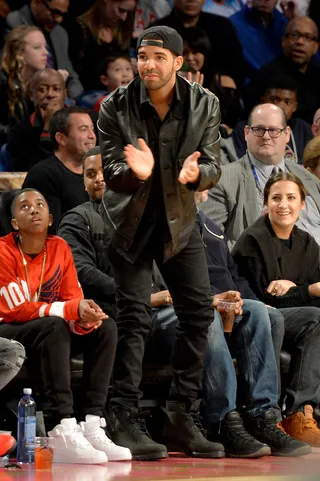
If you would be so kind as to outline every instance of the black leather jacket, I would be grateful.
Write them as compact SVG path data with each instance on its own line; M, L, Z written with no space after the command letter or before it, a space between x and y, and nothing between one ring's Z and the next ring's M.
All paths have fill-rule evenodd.
M168 116L162 125L159 134L159 152L162 187L167 219L172 240L165 245L164 261L178 253L187 243L194 225L196 212L194 200L194 190L202 191L213 187L219 180L221 173L219 165L219 129L220 115L219 102L215 95L206 91L198 83L190 83L177 75L177 88L185 81L189 115L185 120L186 127L182 138L177 138L178 124L182 121L173 115ZM123 152L124 146L130 143L137 146L137 138L142 137L148 145L148 132L146 120L141 116L140 99L140 89L145 89L139 78L135 78L127 87L120 87L103 101L100 111L98 124L105 179L108 187L101 205L101 214L108 226L114 233L113 239L118 251L123 255L130 249L140 221L143 215L150 191L151 178L143 182L138 179L127 165ZM198 161L201 175L199 183L183 185L177 180L184 161L190 154L198 150L202 153Z

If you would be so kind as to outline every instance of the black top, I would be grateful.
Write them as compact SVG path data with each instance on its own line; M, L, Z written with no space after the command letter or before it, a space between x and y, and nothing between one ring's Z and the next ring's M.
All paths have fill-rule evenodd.
M114 39L110 43L104 42L98 43L93 36L89 27L79 18L75 19L71 19L66 23L64 25L68 32L69 38L69 56L76 71L85 90L103 89L98 73L101 62L107 57L122 50L118 44ZM129 56L129 49L127 53Z
M35 113L19 122L9 130L7 140L7 148L14 171L23 172L27 172L38 162L45 159L53 154L53 148L50 137L49 132L43 130L43 119L39 113Z
M240 43L234 26L227 18L217 15L205 12L200 12L199 20L196 26L205 31L210 41L212 50L212 56L214 64L212 68L215 72L231 76L235 81L238 87L242 87L246 73L246 66L242 51L242 47ZM183 36L184 26L175 13L173 8L171 14L154 22L149 26L161 25L165 25L175 29Z
M55 233L58 222L63 213L85 202L89 199L84 187L83 174L78 174L74 173L64 166L57 157L53 155L33 166L28 173L24 182L22 188L34 188L44 195L48 203L50 211L53 216L53 224L50 233Z
M225 235L215 222L208 218L202 211L198 211L197 216L197 221L199 225L205 249L207 260L211 289L213 295L225 292L231 290L235 290L240 292L242 299L248 299L259 300L250 287L247 279L239 275L237 266L234 261L229 250Z
M232 252L235 261L238 265L239 273L247 278L252 289L260 300L277 308L294 307L312 305L320 306L320 298L313 298L309 293L308 289L309 285L320 281L319 256L319 246L311 235L295 226L291 234L290 243L290 248L277 237L271 226L268 216L262 216L245 230L236 243ZM297 285L289 289L284 296L273 296L265 291L272 281L281 279L293 282Z
M246 96L246 107L250 110L257 103L264 92L269 81L273 77L285 76L290 77L295 80L298 86L298 107L293 116L303 119L312 125L314 112L320 107L320 65L312 62L309 63L305 73L300 72L295 64L291 60L284 56L282 56L262 67L253 78L248 88Z

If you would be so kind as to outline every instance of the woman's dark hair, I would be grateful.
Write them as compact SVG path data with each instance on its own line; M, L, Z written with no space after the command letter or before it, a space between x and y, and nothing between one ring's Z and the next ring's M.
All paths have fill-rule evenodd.
M108 0L104 2L101 0L96 0L88 11L83 14L79 17L90 29L94 38L98 44L102 44L99 34L101 29L105 28L108 19L106 18L105 11L105 3L111 3L118 0ZM128 49L130 46L133 29L134 26L135 10L128 12L127 17L125 21L120 21L114 32L114 38L122 50L123 49Z
M210 41L205 31L200 28L196 27L191 27L189 28L185 28L181 33L184 42L186 42L191 50L202 53L206 57L211 56L212 52L211 45Z
M304 185L300 179L300 178L293 174L288 172L280 172L275 175L270 177L267 182L265 186L264 193L264 205L266 205L268 200L271 188L271 186L280 181L290 181L295 183L298 187L300 192L301 200L305 201L307 193Z

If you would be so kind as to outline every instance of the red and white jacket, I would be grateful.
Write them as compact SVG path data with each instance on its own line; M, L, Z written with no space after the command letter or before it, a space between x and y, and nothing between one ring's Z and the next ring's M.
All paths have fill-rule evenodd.
M17 233L12 233L0 239L0 323L19 322L23 323L39 318L50 316L57 316L62 318L69 324L70 330L78 334L86 334L92 331L85 331L81 329L76 321L80 319L78 309L80 300L83 299L83 293L79 283L70 247L63 239L57 236L48 236L46 243L46 261L40 298L38 302L34 302L40 281L43 257L43 251L33 259L25 254L30 285L31 300L27 282L25 268L22 261L22 257L17 244Z

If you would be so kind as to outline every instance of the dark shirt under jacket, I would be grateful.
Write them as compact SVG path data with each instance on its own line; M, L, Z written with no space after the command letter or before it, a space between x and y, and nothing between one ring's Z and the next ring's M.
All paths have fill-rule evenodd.
M212 67L215 72L228 75L234 79L238 87L242 87L246 73L246 65L242 51L242 47L237 35L235 28L228 18L206 12L200 12L199 20L196 26L205 31L210 41L212 50L212 57L214 63ZM173 28L179 32L183 38L184 26L175 13L174 8L171 14L154 22L149 26L155 26L164 25Z
M257 103L272 80L272 78L281 76L290 77L296 81L298 88L298 107L293 117L301 118L312 125L314 112L320 107L320 66L312 61L308 65L307 69L305 73L300 72L292 61L285 56L281 56L261 68L256 74L249 85L246 95L246 108L250 111L253 106Z
M44 160L39 162L31 168L24 181L23 188L33 188L39 191L46 199L48 203L50 212L53 216L53 223L49 233L55 233L59 221L62 215L67 211L89 200L89 198L84 186L83 174L77 174L66 168L62 162L54 155Z
M312 305L320 307L320 298L313 298L309 293L308 289L309 285L320 281L319 258L319 246L311 235L295 226L291 234L290 243L284 243L275 235L267 215L257 219L250 227L245 230L236 243L232 252L233 257L239 269L239 273L247 278L252 289L259 299L265 303L278 308L295 307ZM297 285L290 288L284 296L273 296L265 291L272 281L281 279L293 282Z
M134 254L134 258L137 258L152 235L155 240L160 240L165 242L170 239L170 235L166 217L166 213L164 200L160 166L159 145L159 135L162 127L171 117L175 117L179 119L179 125L176 134L177 139L183 138L183 133L186 127L186 117L188 110L188 106L185 83L175 83L174 96L167 114L162 122L148 96L144 83L140 82L140 91L136 98L139 99L139 106L141 115L141 119L145 119L147 126L149 143L149 147L153 153L155 164L152 175L149 198L131 250ZM132 254L128 253L129 257L133 259Z

